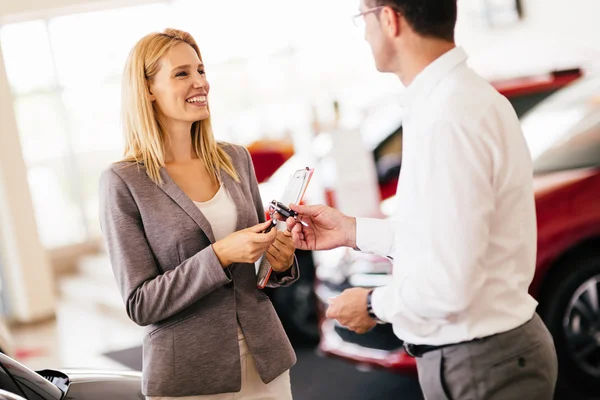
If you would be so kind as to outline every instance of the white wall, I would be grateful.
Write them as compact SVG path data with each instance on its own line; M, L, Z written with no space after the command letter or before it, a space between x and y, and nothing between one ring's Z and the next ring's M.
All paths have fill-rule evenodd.
M457 41L464 46L472 57L472 65L491 78L534 73L545 70L583 65L591 59L600 58L600 29L595 27L600 16L600 0L522 0L524 11L524 19L513 26L492 29L486 28L477 23L477 16L481 4L488 0L458 0L459 8L459 21L457 29ZM157 1L161 0L1 0L0 5L0 23L37 18L44 16L101 9ZM222 0L197 0L201 1L224 1Z
M5 23L9 22L46 17L50 15L58 15L90 11L98 9L107 9L122 6L156 2L161 0L2 0L0 3L0 21Z

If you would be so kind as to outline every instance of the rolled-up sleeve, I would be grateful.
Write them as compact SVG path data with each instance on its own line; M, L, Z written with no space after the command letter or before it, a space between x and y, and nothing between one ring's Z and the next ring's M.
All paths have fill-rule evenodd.
M393 221L389 219L363 218L356 218L356 245L360 251L371 254L375 254L393 259L393 254L395 250L395 227Z

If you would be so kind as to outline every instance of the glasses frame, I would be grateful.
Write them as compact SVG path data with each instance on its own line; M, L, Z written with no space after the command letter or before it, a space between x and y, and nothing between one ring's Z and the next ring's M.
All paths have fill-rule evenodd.
M367 15L371 13L378 12L382 9L388 7L392 9L395 13L399 14L401 12L388 5L381 5L383 6L378 6L370 8L355 15L351 17L353 23L356 27L360 27L364 25L364 21L361 20Z

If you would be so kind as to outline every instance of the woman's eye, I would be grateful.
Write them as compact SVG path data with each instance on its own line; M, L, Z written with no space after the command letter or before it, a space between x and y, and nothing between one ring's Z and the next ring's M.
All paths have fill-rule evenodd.
M205 74L205 70L198 70L198 72L200 75L204 75Z
M187 72L183 71L179 72L176 74L176 78L177 77L187 76Z

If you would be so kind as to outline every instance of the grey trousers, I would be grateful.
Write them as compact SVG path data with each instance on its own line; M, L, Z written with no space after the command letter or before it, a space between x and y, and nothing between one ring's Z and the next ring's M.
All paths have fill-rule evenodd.
M416 359L420 384L426 400L549 400L553 399L558 369L556 353L552 336L536 313L533 318L523 325L510 331L475 340L446 347L429 352Z

